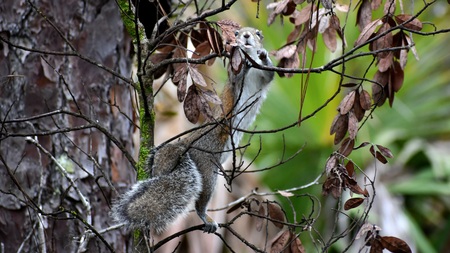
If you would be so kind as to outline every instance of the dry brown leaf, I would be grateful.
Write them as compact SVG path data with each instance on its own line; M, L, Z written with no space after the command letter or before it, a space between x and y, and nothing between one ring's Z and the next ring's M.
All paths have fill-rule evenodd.
M289 58L284 58L284 67L287 68L292 68L294 69L299 67L300 63L299 55L296 53ZM292 77L295 74L293 73L284 73L284 76L288 78Z
M208 41L204 41L196 46L194 53L192 54L192 58L195 59L196 59L209 55L210 51L211 53L211 48L209 43Z
M337 165L337 159L335 155L333 155L327 159L326 166L325 165L327 175L330 175L333 170Z
M268 214L269 216L272 220L271 221L276 227L280 229L283 228L284 224L280 223L281 222L285 222L285 217L284 213L279 205L275 203L271 202L267 202L268 208ZM280 222L276 222L276 221L280 221Z
M379 106L383 105L387 98L388 92L387 87L389 80L389 72L383 72L377 71L375 74L374 78L374 82L377 82L372 84L372 98L374 102L377 106Z
M336 199L340 197L342 192L342 182L339 178L333 177L331 177L331 176L327 178L322 187L322 193L324 196L328 196L331 192L332 197Z
M288 45L287 45L276 51L274 55L277 60L279 60L283 58L288 58L292 57L292 55L297 53L297 49L296 45L292 44Z
M405 27L409 29L417 31L421 31L423 26L421 21L416 18L412 18L414 17L412 15L404 14L400 14L394 17L398 24L401 24L411 19L412 19L411 21L403 25Z
M274 239L271 245L270 253L278 253L283 252L283 251L287 246L287 245L290 240L291 234L289 230L285 230L285 231L280 232Z
M336 31L332 28L330 27L326 29L322 35L322 37L326 46L331 52L335 52L337 47Z
M200 115L200 110L198 106L198 102L199 98L195 85L191 85L188 90L184 103L184 106L183 106L185 114L188 120L192 123L197 123Z
M192 68L189 68L189 72L193 82L194 83L201 86L206 87L207 85L206 81L203 76L198 70L198 69L194 67L190 67Z
M191 41L194 46L195 47L196 47L201 43L208 40L206 39L208 38L203 37L202 33L197 30L193 29L190 34Z
M311 14L314 9L315 11L315 5L314 8L312 4L308 4L308 5L301 9L298 13L296 12L294 12L293 18L295 19L290 21L295 24L296 27L305 23L311 18Z
M356 22L362 34L365 28L371 23L372 17L372 11L371 4L370 0L361 0L361 4L359 7L357 14L357 22ZM370 33L371 34L372 34L374 30ZM355 45L356 47L356 42Z
M296 4L291 0L290 0L287 5L282 12L282 13L284 16L288 16L292 14L296 9Z
M390 75L392 88L394 92L398 92L401 88L403 84L404 80L404 72L399 62L395 61L390 71L391 71Z
M354 91L349 92L343 99L338 107L338 110L342 116L348 113L352 108L355 101L355 93L357 93L353 90Z
M348 114L348 130L350 139L355 139L358 131L358 120L352 110Z
M369 39L377 28L379 26L383 24L382 20L380 19L376 19L365 26L362 30L359 36L354 45L355 47L363 44Z
M354 139L348 138L346 138L341 144L341 145L338 152L343 156L348 157L348 155L350 155L353 150L354 144Z
M231 65L231 69L234 74L236 74L240 73L244 63L243 56L239 48L237 47L233 47L231 51L231 57L230 61Z
M381 145L376 145L376 146L383 156L390 158L393 158L394 157L390 149L387 148Z
M369 92L363 89L361 92L360 97L359 96L360 100L361 107L365 110L370 110L371 108L371 100Z
M365 110L361 107L360 100L360 96L358 92L357 91L355 98L355 102L353 107L353 111L359 123L363 119L365 115Z
M218 104L216 105L222 104L222 102L220 98L216 93L215 91L204 89L206 90L202 89L200 91L203 97L208 101L214 104Z
M176 48L174 51L172 58L177 59L181 59L179 58L185 59L187 56L186 51L184 49L180 48ZM171 65L173 65L174 73L179 72L177 71L181 68L186 68L186 63L175 63Z
M222 36L224 41L227 42L234 42L235 40L235 31L240 29L241 27L238 23L232 20L225 19L217 22L222 31Z
M223 49L223 41L220 35L217 30L208 25L207 26L206 32L208 40L208 41L212 50L220 56L221 56Z
M373 79L376 84L382 87L386 87L389 81L389 73L387 72L383 72L377 71L375 74Z
M387 160L380 152L375 150L374 146L371 146L369 150L373 157L374 157L379 161L384 164L386 164L388 161Z
M394 12L395 14L396 6L396 0L388 0L385 2L384 11L384 15L387 16L393 16Z
M353 177L354 175L354 163L351 161L349 161L346 165L345 167L349 176L349 177Z
M296 239L291 243L290 247L291 253L306 253L306 251L299 238L297 236ZM295 236L292 233L291 232L291 238Z
M353 178L347 177L346 180L346 185L349 189L352 192L358 194L364 195L365 193L365 191L361 189L361 188Z
M176 43L175 34L171 34L173 35L166 36L161 42L157 48L157 50L161 53L169 53L173 51L176 47Z
M383 253L383 247L379 241L378 240L374 240L371 244L370 253Z
M154 65L159 63L164 60L170 57L172 55L169 53L155 53L151 55L149 59ZM163 75L168 70L167 67L160 67L153 74L155 79L157 79Z
M335 124L336 125L331 127L336 129L335 134L334 144L336 145L344 138L348 128L348 116L346 115L339 115L339 117L336 122Z
M381 50L391 48L393 45L393 37L392 32L390 32L379 38L373 42L373 50ZM380 28L377 33L377 34L381 34L389 30L391 27L389 23L384 23ZM391 52L385 51L377 54L378 58L383 58L387 57L388 54L391 54Z
M187 65L185 64L180 64L176 66L179 68L174 68L174 73L172 77L172 82L175 84L179 83L182 79L187 79Z
M364 202L364 198L359 198L359 197L357 198L352 198L347 200L344 205L344 210L347 210L355 208L362 204Z
M378 54L378 69L380 72L384 72L388 70L392 65L394 61L393 60L393 56L392 52L389 52L386 54L385 55L384 52Z
M186 95L187 85L187 78L182 78L177 84L176 82L177 88L177 97L179 102L183 102L184 99Z
M377 84L372 84L372 98L374 102L377 106L382 106L385 102L387 98L387 91L385 91L384 87L381 86Z
M209 120L207 121L212 121L214 120L214 116L210 106L204 97L198 95L198 101L197 99L199 109L201 114L206 118ZM193 86L195 85L190 85Z
M302 26L301 25L299 26L295 26L294 30L288 35L287 40L287 44L290 44L296 41L296 40L299 36L300 35Z
M392 252L397 253L410 253L412 252L410 248L406 242L396 237L390 236L383 236L379 238L380 240L381 245L386 249Z
M277 16L281 14L284 11L288 4L291 0L283 0L281 1L272 3L267 5L267 9L273 9L268 18L268 25L272 24Z

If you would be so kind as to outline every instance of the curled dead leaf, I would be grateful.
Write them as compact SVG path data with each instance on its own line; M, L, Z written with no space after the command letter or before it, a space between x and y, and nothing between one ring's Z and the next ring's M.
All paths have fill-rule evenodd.
M356 198L352 198L347 200L344 205L344 210L347 210L355 208L362 204L364 202L364 198L360 198L358 197Z

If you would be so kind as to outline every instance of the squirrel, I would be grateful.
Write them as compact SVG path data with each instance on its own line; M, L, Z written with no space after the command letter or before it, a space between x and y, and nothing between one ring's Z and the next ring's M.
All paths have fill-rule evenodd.
M205 123L203 127L184 138L174 143L165 144L152 149L147 161L147 171L151 178L138 182L127 192L120 197L113 206L112 215L115 221L122 223L129 229L150 229L159 234L179 216L188 212L189 205L195 202L195 208L198 215L204 223L203 232L214 233L218 228L218 224L211 218L206 213L208 203L214 191L221 164L239 143L243 133L238 129L247 129L254 121L267 92L270 83L274 77L274 72L253 68L251 63L255 61L258 65L273 66L267 52L262 45L263 35L259 30L249 27L239 29L235 33L237 49L243 51L247 59L238 73L234 73L229 65L228 72L228 80L221 95L222 105L222 116L216 117L217 124ZM252 58L251 62L248 58Z

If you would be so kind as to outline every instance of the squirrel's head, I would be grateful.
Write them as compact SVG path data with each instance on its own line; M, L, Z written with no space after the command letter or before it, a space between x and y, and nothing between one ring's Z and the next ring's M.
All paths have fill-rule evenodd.
M245 27L240 29L235 32L236 42L242 50L249 51L252 49L257 49L262 48L262 43L263 37L262 32L254 28L249 27Z

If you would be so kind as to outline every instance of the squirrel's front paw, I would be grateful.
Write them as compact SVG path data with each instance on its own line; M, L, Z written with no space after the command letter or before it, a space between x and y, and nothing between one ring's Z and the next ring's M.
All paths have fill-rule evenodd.
M218 224L213 220L212 220L209 222L204 224L204 226L203 231L207 233L214 233L218 228Z
M268 57L268 53L264 48L257 51L257 52L259 59L263 60L263 61L267 59Z

